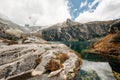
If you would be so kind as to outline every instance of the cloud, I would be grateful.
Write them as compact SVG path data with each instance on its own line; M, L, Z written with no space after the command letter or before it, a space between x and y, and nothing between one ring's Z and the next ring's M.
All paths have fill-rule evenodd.
M45 26L54 24L56 23L65 21L68 18L70 18L70 16L67 4L69 2L66 0L0 0L0 13L5 15L9 17L8 18L18 24L22 25L26 24L37 25Z
M94 0L92 4L90 5L89 3L89 7L90 9L95 6L95 5L101 1L102 0Z
M87 0L85 2L81 2L80 7L81 8L85 7L88 3Z
M73 12L75 12L79 9L74 9Z
M120 0L115 0L117 1L113 0L98 0L96 1L96 0L92 3L94 4L91 4L91 6L92 8L97 1L99 1L99 3L95 10L92 12L91 12L88 10L84 12L79 14L79 15L76 19L76 21L82 22L97 21L109 20L117 18L120 18Z

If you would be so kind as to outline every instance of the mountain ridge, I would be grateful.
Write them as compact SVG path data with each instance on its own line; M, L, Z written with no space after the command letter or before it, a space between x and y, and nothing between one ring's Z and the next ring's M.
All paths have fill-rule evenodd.
M109 30L110 24L111 24L115 21L114 20L104 21L96 21L85 23L74 22L69 19L66 19L68 20L62 23L59 23L54 25L42 30L42 34L41 34L44 39L50 41L72 41L76 40L74 41L85 40L89 40L94 38L98 38L104 36L108 33L108 28Z

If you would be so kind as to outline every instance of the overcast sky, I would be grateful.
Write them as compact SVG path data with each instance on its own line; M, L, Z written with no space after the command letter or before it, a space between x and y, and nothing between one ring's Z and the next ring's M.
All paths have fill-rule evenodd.
M120 18L120 0L0 0L0 16L6 18L5 16L14 22L20 25L28 24L33 25L39 25L44 26L56 24L56 23L65 21L68 17L69 18L76 21L80 22L84 22L105 20L115 19Z

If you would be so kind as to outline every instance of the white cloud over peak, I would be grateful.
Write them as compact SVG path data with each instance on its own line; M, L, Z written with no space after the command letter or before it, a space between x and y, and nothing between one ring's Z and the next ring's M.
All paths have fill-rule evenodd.
M0 0L0 13L4 14L4 15L8 16L8 18L18 24L22 25L27 24L36 25L40 25L44 26L51 25L56 23L65 21L68 18L70 18L70 16L67 4L68 1L66 0Z
M94 4L95 5L96 2L99 1L99 3L95 10L93 12L87 11L84 12L79 14L79 15L76 19L76 21L82 22L85 23L83 22L96 21L110 20L113 19L120 18L120 0L95 0L91 5L92 8Z
M87 0L83 1L85 2L81 2L80 7L80 8L84 7L88 4Z

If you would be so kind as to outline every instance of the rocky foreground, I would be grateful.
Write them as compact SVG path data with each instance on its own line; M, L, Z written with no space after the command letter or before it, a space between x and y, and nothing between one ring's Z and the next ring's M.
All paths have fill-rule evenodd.
M76 55L74 51L70 50L69 48L62 44L48 43L49 42L44 43L39 42L35 43L19 44L10 45L8 46L6 45L0 46L0 79L16 80L24 80L28 79L29 80L29 78L35 76L41 76L39 80L64 80L73 79L77 73L77 72L80 68L81 64L81 59ZM29 77L24 78L24 74L29 74ZM20 79L18 78L21 77ZM23 75L23 79L22 78Z
M73 51L67 47L63 44L59 44L50 42L48 42L42 39L37 37L38 36L31 35L27 36L25 32L13 23L8 22L10 21L5 21L1 19L0 22L0 80L70 80L74 78L77 74L81 66L82 62L80 57ZM13 25L10 25L11 24ZM40 78L37 78L38 77Z

